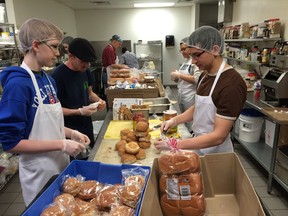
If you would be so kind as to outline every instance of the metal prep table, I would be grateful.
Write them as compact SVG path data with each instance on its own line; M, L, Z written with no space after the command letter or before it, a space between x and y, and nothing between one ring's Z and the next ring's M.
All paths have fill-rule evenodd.
M278 137L281 124L288 124L288 121L286 120L274 118L265 111L268 107L268 109L274 108L277 109L273 105L269 104L264 101L264 94L262 91L260 98L255 98L253 92L247 92L247 99L245 105L248 107L254 108L264 114L266 118L272 121L275 125L275 133L273 143L273 148L267 145L264 140L261 140L257 143L243 142L245 141L240 140L238 136L234 133L232 133L232 136L251 154L268 173L269 177L268 176L268 181L267 190L270 194L272 190L272 183L274 178L287 192L288 190L288 185L286 184L274 174L275 165L278 141Z

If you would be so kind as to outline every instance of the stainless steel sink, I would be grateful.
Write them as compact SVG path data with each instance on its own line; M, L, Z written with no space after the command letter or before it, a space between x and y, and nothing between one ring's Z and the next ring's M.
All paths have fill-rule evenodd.
M145 98L143 99L143 103L149 104L150 109L149 114L163 114L163 111L168 110L170 108L171 102L169 99L169 98L164 97L160 97L158 98Z

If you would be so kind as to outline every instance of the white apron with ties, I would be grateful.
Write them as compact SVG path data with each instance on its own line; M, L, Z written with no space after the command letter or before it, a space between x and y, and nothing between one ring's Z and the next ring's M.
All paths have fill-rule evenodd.
M27 207L43 187L52 176L60 173L69 163L69 156L61 151L52 151L50 152L27 154L21 154L19 162L19 175L25 204ZM30 131L29 140L60 140L65 138L64 125L64 119L62 109L60 102L55 101L55 104L43 104L42 98L40 92L35 76L28 66L24 63L20 66L25 69L30 75L35 89L39 104L35 116L31 132ZM45 74L50 83L51 87L53 88L48 76Z
M192 128L195 135L195 136L199 136L212 132L214 129L214 124L216 112L216 108L213 102L212 98L212 94L220 76L223 71L225 64L225 62L223 61L218 71L215 79L213 83L212 87L208 96L201 96L196 94L195 101L195 109L193 119L193 124ZM201 155L213 153L229 152L233 152L233 145L229 134L226 138L224 142L220 145L202 149L196 151ZM200 85L202 80L205 78L203 77L199 84Z
M178 101L179 105L181 104L180 110L182 108L181 112L183 112L189 108L190 106L194 104L194 99L196 91L196 85L180 79L178 82L177 86L178 90ZM195 68L189 69L194 66L190 63L192 63L192 58L189 58L186 63L183 63L179 69L179 73L186 75L194 75L189 72L194 70L193 69Z

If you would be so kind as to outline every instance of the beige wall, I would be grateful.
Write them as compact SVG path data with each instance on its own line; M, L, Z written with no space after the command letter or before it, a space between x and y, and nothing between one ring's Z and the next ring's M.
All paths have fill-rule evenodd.
M53 0L6 0L6 4L8 16L8 22L15 24L17 29L18 29L24 21L30 18L34 17L46 19L54 23L58 26L65 32L69 35L73 36L77 36L76 22L74 10L59 3Z
M233 25L240 24L244 22L248 22L251 24L255 24L263 22L265 20L272 18L280 18L282 26L281 36L286 40L288 40L288 31L287 27L288 21L288 0L235 0L233 7Z

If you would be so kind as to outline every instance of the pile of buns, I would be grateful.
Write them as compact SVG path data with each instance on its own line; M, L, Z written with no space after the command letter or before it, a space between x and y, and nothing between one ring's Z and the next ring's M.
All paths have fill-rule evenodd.
M149 133L149 125L148 121L143 120L136 123L135 130L125 129L121 130L120 133L121 140L117 142L115 146L115 150L118 151L118 154L121 158L121 163L127 164L131 164L136 162L138 160L142 160L146 158L146 154L145 149L149 148L151 145L151 136Z
M175 152L168 152L160 156L158 160L159 164L160 176L159 182L160 194L160 200L162 211L165 216L201 216L205 214L206 205L203 193L203 185L201 172L200 167L200 159L197 153L192 152L180 151Z
M91 180L85 181L78 178L80 177L68 177L62 184L62 193L54 198L53 203L46 207L42 213L41 216L80 216L96 216L101 215L124 216L133 216L145 184L145 177L138 175L133 175L126 178L123 184L117 184L113 185L107 184L105 185L95 180Z
M111 70L110 71L110 77L113 78L130 78L130 70L128 69L113 69Z

